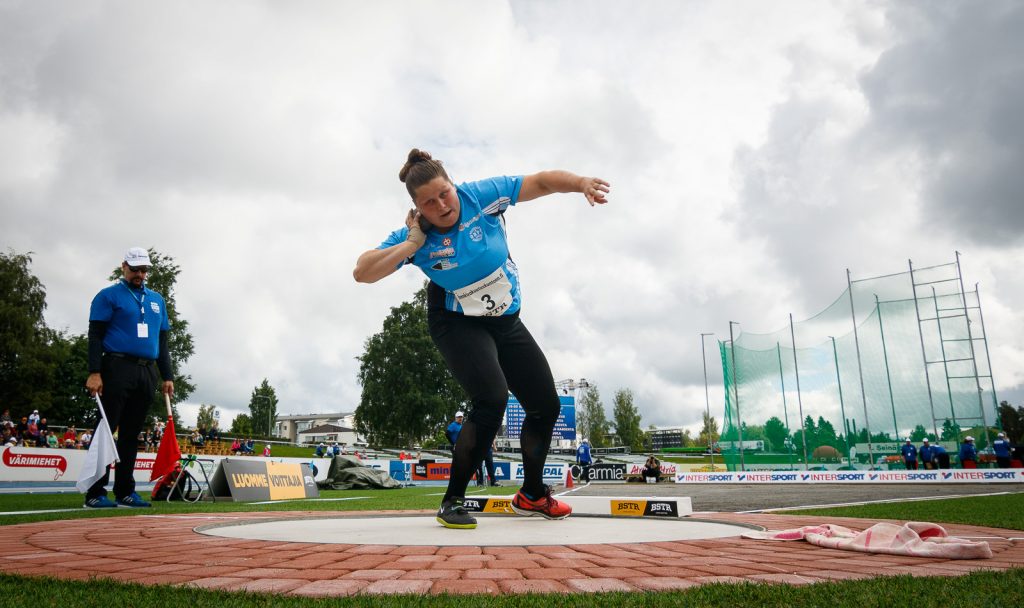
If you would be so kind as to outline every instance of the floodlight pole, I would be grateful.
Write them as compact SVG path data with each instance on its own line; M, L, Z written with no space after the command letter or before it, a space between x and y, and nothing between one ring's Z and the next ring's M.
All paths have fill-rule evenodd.
M740 467L741 471L745 471L745 466L743 450L742 421L738 390L736 361L735 358L735 351L736 347L734 339L732 326L739 323L730 321L729 324L731 349L733 364L734 393L735 397L737 419L738 421L737 428L739 444Z
M705 343L704 337L715 335L712 333L701 333L702 359L704 374L704 378L706 401L706 412L707 418L706 423L706 429L708 442L708 446L711 462L711 470L714 471L714 456L712 434L710 424L711 419L710 414L710 407L706 360Z
M963 306L964 317L968 335L968 343L971 357L971 361L978 393L978 402L987 444L990 448L992 444L991 432L987 424L987 419L984 409L982 392L978 370L976 354L974 347L974 339L971 326L971 321L969 316L960 263L960 255L959 251L955 251L957 272L961 294L961 299ZM994 413L998 420L998 408ZM980 309L980 299L979 301L979 311Z

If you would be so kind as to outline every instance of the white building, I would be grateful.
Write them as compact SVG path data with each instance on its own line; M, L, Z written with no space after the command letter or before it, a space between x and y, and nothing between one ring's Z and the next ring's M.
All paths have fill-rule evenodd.
M298 433L298 443L303 444L314 444L322 442L329 445L336 442L343 445L352 446L358 443L363 443L361 439L353 429L332 424L323 424Z
M300 441L299 434L319 426L332 425L345 428L354 434L355 420L355 413L316 413L303 415L278 415L275 420L274 435L294 443Z

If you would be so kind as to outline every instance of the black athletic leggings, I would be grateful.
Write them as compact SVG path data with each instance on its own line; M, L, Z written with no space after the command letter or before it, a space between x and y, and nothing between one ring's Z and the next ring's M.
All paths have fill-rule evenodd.
M535 497L543 493L543 467L549 450L553 430L560 412L560 404L549 365L542 351L519 318L518 313L499 317L470 317L442 310L430 309L427 315L430 334L455 378L467 392L471 405L455 446L449 484L444 499L464 496L468 483L490 446L502 422L510 390L515 395L526 413L520 437L524 475L523 491Z

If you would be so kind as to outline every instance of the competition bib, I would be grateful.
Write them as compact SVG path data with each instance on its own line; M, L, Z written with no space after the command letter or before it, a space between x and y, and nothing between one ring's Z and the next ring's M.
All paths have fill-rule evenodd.
M462 308L464 314L468 316L498 316L504 313L513 303L512 285L501 266L492 273L486 277L474 283L453 291L455 296Z

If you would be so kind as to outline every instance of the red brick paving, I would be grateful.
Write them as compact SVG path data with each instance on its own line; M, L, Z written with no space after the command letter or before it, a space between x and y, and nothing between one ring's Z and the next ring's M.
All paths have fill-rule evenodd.
M202 535L192 529L215 522L300 517L310 514L290 512L165 516L134 516L105 521L101 527L89 519L4 526L6 544L0 572L29 576L44 575L76 581L94 578L304 596L343 596L355 594L496 593L555 593L681 589L705 583L746 581L796 585L897 574L956 576L980 569L995 570L1024 566L1024 541L1007 539L1024 537L1024 532L957 525L945 526L953 536L987 537L995 557L987 560L948 560L859 553L820 548L808 544L729 538L693 541L511 547L459 547L329 544L240 540ZM703 517L725 522L739 522L777 529L832 522L859 530L874 522L844 518L722 513Z

